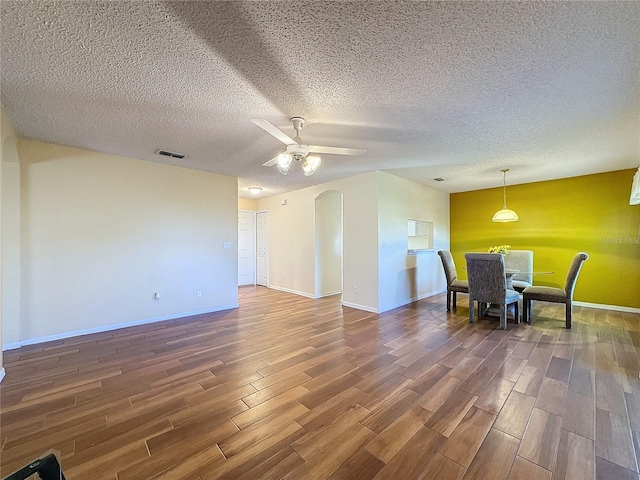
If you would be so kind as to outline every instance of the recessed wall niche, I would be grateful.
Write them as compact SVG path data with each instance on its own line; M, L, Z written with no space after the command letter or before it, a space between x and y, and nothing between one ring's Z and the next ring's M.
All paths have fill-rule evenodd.
M420 220L409 219L407 222L408 242L408 253L417 253L421 251L433 250L434 246L434 227L433 222Z

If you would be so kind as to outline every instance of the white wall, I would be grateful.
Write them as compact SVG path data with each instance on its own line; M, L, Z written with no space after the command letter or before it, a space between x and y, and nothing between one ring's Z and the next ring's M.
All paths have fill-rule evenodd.
M23 206L22 214L23 238L21 340L42 339L107 328L111 326L170 318L197 312L213 311L237 306L237 178L22 139L19 148L22 171ZM157 304L152 298L155 291L161 295ZM229 242L231 248L223 249L223 242ZM202 297L196 297L196 290L202 290Z
M245 198L239 197L238 200L238 210L250 210L254 211L257 210L257 199L253 198Z
M315 297L321 297L341 293L342 289L342 195L336 191L326 191L317 197L315 203L316 260L315 267Z
M258 208L269 212L270 287L311 297L315 294L314 229L314 199L323 192L335 190L343 194L343 232L344 246L343 269L343 304L374 312L382 312L443 291L446 286L440 260L436 251L449 248L449 194L444 192L382 172L373 172L285 194L258 200ZM434 221L435 237L435 250L415 255L407 255L407 219Z
M379 282L378 310L382 312L443 291L447 288L443 270L437 250L449 248L449 194L411 181L378 171L378 186ZM408 242L406 221L410 219L434 222L435 244L433 251L423 252L416 255L407 255Z
M15 142L11 139L4 144L3 148L8 155L3 155L2 164L1 208L2 238L1 256L2 260L2 315L3 327L2 342L7 343L18 342L20 335L21 270L20 259L20 233L21 229L20 216L20 166Z
M312 297L315 291L315 197L328 190L335 190L343 194L343 263L344 281L343 304L371 311L377 311L378 282L377 257L377 199L376 172L362 175L258 200L258 210L267 210L269 217L269 251L270 287ZM354 293L353 286L358 286L358 293Z

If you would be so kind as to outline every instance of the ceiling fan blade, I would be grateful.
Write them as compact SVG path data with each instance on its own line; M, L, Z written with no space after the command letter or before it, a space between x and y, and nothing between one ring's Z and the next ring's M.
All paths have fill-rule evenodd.
M252 118L251 121L258 126L282 142L287 145L294 145L298 143L296 142L283 132L275 126L266 120L262 118Z
M333 147L309 145L309 151L315 153L333 154L342 155L360 155L366 153L366 150L349 148Z
M277 164L278 160L278 155L270 160L264 163L263 166L269 167Z

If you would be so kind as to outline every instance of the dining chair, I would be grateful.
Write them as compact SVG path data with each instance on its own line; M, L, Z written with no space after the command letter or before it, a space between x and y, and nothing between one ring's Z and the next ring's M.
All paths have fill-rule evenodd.
M505 264L505 268L508 270L516 270L523 273L518 273L514 275L512 281L513 289L521 293L527 287L532 286L533 282L533 250L509 250L504 258Z
M520 296L517 291L507 289L507 282L505 272L504 256L500 254L488 253L466 253L466 258L469 287L469 323L474 323L474 302L478 301L478 308L485 303L499 305L500 317L500 329L507 329L507 310L510 305L514 304L514 319L516 323L520 322L518 301Z
M469 290L468 280L459 280L457 277L457 271L451 252L447 250L440 250L438 253L441 258L445 274L447 285L447 311L450 311L451 307L451 301L453 298L453 308L456 309L457 293L459 292L468 294Z
M523 292L523 314L525 323L531 323L531 303L533 300L557 303L564 303L566 312L565 319L566 328L570 329L572 320L572 309L573 295L577 278L583 264L590 256L584 252L579 252L574 256L565 280L564 288L560 288L544 286L533 286L525 288Z

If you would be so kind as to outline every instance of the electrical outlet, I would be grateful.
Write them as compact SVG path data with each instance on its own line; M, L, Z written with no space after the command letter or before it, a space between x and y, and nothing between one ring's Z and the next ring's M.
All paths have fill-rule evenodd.
M198 297L202 297L202 290L197 290L196 295Z
M224 242L223 244L223 248L225 249L229 249L230 247L230 242Z
M354 293L358 293L358 286L353 285L355 286L353 286L353 291Z

